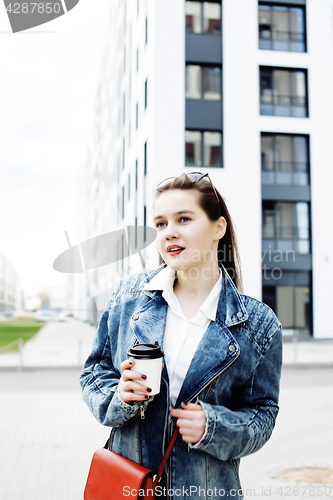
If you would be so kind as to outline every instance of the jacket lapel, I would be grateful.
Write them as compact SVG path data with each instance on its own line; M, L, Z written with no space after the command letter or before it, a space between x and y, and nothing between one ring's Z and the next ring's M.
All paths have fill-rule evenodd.
M241 296L223 266L222 267L223 276L221 290L215 320L210 322L193 357L176 402L175 407L179 407L182 401L187 402L191 400L216 376L229 366L240 355L240 347L228 328L244 321L248 318L247 312ZM157 340L162 347L168 306L159 290L148 294L151 299L145 304L131 317L130 324L137 340L141 343L153 343ZM168 382L169 378L165 365L161 376Z
M223 268L223 277L221 291L217 308L215 321L210 322L193 357L179 394L175 406L176 408L180 407L181 402L187 402L192 400L213 378L226 369L240 355L240 349L239 345L227 327L244 321L248 316L243 302L240 295L228 274Z

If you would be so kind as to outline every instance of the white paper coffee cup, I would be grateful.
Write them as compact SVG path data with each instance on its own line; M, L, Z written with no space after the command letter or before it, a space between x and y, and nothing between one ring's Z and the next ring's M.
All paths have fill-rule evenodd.
M133 359L135 361L134 370L139 372L147 376L147 380L140 380L140 383L152 389L151 393L148 395L155 395L160 392L160 388L162 364L164 353L156 340L155 344L137 344L128 350L129 359ZM147 394L146 392L134 391L137 394Z

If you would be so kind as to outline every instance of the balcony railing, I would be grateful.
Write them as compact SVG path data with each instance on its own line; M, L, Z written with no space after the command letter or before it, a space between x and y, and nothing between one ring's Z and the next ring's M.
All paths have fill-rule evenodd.
M268 27L259 27L259 48L266 50L279 50L286 51L305 52L306 49L305 44L305 33L300 32L277 30L273 28L271 29Z
M262 184L269 184L292 185L305 186L309 185L309 166L308 162L282 161L262 161Z
M302 96L286 95L278 94L274 91L269 89L265 89L260 96L260 100L261 104L267 104L277 106L301 106L306 107L306 97Z
M276 90L268 89L264 89L260 95L260 115L277 116L286 116L303 117L307 117L307 98L304 96L286 95L278 94Z
M262 231L262 247L263 251L269 250L274 251L278 250L284 252L293 251L300 254L310 254L310 231L308 226L299 226L295 227L287 226L278 226L264 225Z
M271 40L288 41L305 42L305 34L300 32L290 31L272 29L266 28L259 28L259 38L265 40Z

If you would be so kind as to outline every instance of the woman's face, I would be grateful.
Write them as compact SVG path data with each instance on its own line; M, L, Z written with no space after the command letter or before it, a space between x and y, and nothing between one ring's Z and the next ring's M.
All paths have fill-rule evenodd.
M199 195L198 190L185 190L176 189L163 192L157 199L154 206L154 224L157 231L156 244L158 250L166 263L174 270L183 270L195 267L202 268L206 265L211 268L212 262L217 264L217 250L219 239L225 234L226 226L225 218L221 217L216 221L211 221L198 203Z

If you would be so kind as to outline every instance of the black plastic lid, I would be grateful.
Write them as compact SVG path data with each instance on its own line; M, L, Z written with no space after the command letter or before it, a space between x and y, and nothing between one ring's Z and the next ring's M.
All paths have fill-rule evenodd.
M127 353L130 357L134 358L147 359L151 359L162 358L165 354L156 340L154 344L137 344L129 349Z

